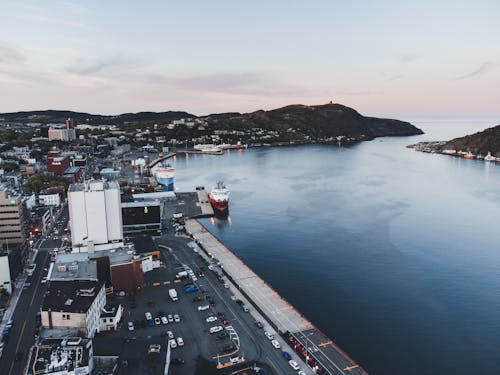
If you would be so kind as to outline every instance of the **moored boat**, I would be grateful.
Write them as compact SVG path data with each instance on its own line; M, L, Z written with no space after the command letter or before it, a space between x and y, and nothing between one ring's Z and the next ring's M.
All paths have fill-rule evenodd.
M229 202L230 192L224 184L223 182L219 181L215 187L211 191L208 195L209 200L211 204L214 209L215 213L223 214L227 214Z

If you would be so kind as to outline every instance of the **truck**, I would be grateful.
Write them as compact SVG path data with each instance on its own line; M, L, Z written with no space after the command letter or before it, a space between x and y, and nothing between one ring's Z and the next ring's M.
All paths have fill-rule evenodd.
M178 297L177 292L175 289L169 289L169 295L173 302L174 301L178 301Z
M186 271L182 271L178 273L177 273L175 277L178 279L183 279L188 278L188 272Z

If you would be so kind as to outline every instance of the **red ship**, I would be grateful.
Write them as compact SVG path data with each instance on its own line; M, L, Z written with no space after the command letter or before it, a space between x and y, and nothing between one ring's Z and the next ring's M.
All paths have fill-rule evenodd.
M215 211L221 213L227 213L228 209L230 192L222 182L218 182L216 186L212 189L208 196L210 202Z

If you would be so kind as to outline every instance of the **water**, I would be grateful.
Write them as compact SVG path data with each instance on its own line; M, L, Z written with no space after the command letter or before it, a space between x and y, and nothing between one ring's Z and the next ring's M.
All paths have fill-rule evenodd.
M235 151L223 156L194 156L177 158L176 189L192 190L195 185L205 185L208 189L220 178L231 188L230 222L204 220L205 225L262 277L339 345L371 374L500 374L500 363L497 359L500 346L500 253L499 236L500 200L500 165L417 152L403 146L422 140L442 140L481 130L500 121L418 121L414 123L428 133L421 136L398 138L383 138L346 148L319 145L284 148L269 148Z

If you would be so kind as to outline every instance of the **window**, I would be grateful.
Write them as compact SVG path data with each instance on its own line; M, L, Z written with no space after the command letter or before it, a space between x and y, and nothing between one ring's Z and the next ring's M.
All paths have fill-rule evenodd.
M62 320L70 320L70 314L62 314Z

